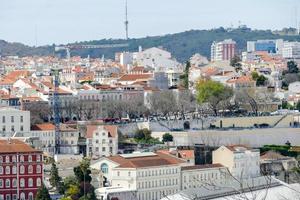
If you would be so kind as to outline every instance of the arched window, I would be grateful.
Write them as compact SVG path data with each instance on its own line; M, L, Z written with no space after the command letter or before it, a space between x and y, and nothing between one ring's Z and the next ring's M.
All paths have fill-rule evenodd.
M9 155L8 157L7 155L5 159L6 163L9 163L10 161Z
M36 182L36 186L39 187L41 186L41 179L39 178L37 178Z
M12 157L12 162L16 162L16 156L14 154Z
M30 154L28 157L28 162L32 162L32 156Z
M4 162L3 161L3 157L1 155L0 157L0 163Z
M22 154L20 157L20 162L24 162L24 156Z
M42 166L38 165L36 167L36 173L41 173L41 167Z
M102 163L104 164L101 164L101 169L102 173L107 174L108 172L108 165L106 163Z
M25 193L23 191L20 195L20 200L25 200Z
M34 200L33 195L33 193L31 191L28 195L28 199L30 200Z
M24 174L25 172L25 168L22 164L20 167L20 174Z
M28 168L28 173L31 174L33 173L33 169L32 165L29 165Z
M12 184L14 188L17 187L17 179L15 177L12 182Z
M36 162L40 162L41 161L40 157L42 157L40 155L36 155Z
M5 174L10 174L10 166L6 166L5 170Z
M6 188L10 188L10 179L6 179L5 184Z
M33 180L34 179L30 178L28 180L28 185L29 187L33 187Z
M13 166L12 169L12 174L16 174L17 173L17 169L16 166Z
M25 180L26 179L22 178L20 180L20 187L25 187Z
M3 174L3 168L4 167L0 166L0 174Z

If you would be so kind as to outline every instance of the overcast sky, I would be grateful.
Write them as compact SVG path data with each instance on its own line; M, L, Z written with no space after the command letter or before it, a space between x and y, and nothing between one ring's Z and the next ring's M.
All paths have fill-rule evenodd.
M20 42L31 45L39 44L37 45L66 43L70 42L90 40L96 40L106 38L124 38L125 34L124 24L125 8L125 0L0 0L0 38L12 42ZM279 29L292 26L295 27L296 21L296 9L300 23L300 0L128 0L129 24L129 36L132 38L166 34L179 32L192 29L205 29L223 26L226 27L237 26L239 21L243 24L247 24L250 28L265 29Z

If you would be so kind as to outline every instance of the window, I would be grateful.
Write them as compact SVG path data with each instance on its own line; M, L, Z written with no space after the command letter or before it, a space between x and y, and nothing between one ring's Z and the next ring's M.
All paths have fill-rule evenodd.
M25 187L25 180L26 179L22 178L20 180L20 187Z
M99 142L99 140L96 140L96 144L100 143Z
M106 140L104 139L102 139L102 144L105 144Z
M22 124L20 127L20 131L23 131L24 129Z
M0 163L4 162L3 161L3 157L1 155L0 157Z
M6 130L6 126L4 124L2 127L2 131L5 132Z
M39 187L41 186L41 179L39 178L37 178L36 182L36 186Z
M0 188L3 188L3 179L0 179Z
M30 178L28 180L28 185L29 187L33 187L33 180L34 179Z
M20 116L20 121L22 124L23 120L23 116Z
M28 157L28 162L32 162L32 156L30 154Z
M3 168L4 167L0 166L0 174L3 174Z
M103 152L107 150L106 149L105 147L102 147L102 150Z
M41 173L41 167L42 166L38 165L36 167L36 173Z
M20 157L20 162L24 162L24 156L22 154Z
M2 116L2 123L5 123L6 119L5 121L5 116Z
M105 132L104 133L103 131L102 136L105 136Z
M6 175L10 174L10 166L6 166L5 170L5 174L8 174Z
M12 162L16 162L16 156L14 154L12 157Z
M31 191L28 195L28 200L33 200L34 198L33 197L33 193Z
M13 200L17 200L17 194L13 194Z
M25 200L25 193L23 191L20 195L20 200Z
M33 169L32 165L29 165L28 168L28 173L31 174L33 173Z
M14 188L17 187L17 179L15 177L12 182L12 184Z
M6 195L6 200L11 200L11 195L9 194Z
M8 188L10 188L10 179L6 179L5 183L5 187Z
M24 174L25 172L25 168L22 164L20 167L20 174Z
M36 161L39 162L41 161L40 156L41 155L36 155Z
M117 176L120 176L120 171L117 171Z
M14 125L11 126L11 131L15 131Z
M107 174L108 172L108 165L106 163L102 163L104 164L101 164L101 169L102 173Z
M9 155L8 157L7 155L5 159L6 163L9 163L10 161Z

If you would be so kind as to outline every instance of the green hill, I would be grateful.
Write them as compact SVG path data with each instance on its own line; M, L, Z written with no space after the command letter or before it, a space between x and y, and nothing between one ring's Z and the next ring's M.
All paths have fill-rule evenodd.
M137 51L139 46L143 46L143 49L155 46L161 46L172 53L175 58L182 62L185 61L195 53L199 53L208 57L210 56L210 46L213 41L218 41L231 38L236 41L239 51L245 50L247 41L251 40L266 39L277 39L281 38L290 41L300 40L300 36L281 35L275 34L269 30L259 30L241 29L227 30L223 28L217 28L219 29L205 30L192 30L179 33L160 36L148 37L128 40L129 47L125 48L95 49L90 49L72 50L71 55L79 55L85 57L89 55L92 57L100 57L103 55L107 58L114 58L115 52L122 51ZM4 41L0 41L0 51L1 55L17 55L21 56L32 55L54 55L54 46L31 47L18 43L8 43ZM97 40L80 42L75 44L107 44L126 43L126 40L118 39L105 39L101 40ZM60 55L63 57L65 52L61 52Z

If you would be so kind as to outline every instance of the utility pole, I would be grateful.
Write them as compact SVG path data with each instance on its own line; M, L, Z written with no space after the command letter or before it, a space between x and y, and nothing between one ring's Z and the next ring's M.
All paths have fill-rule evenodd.
M125 26L126 36L126 40L128 40L128 27L129 23L128 18L127 3L127 0L126 0L125 5L125 23L124 21Z

